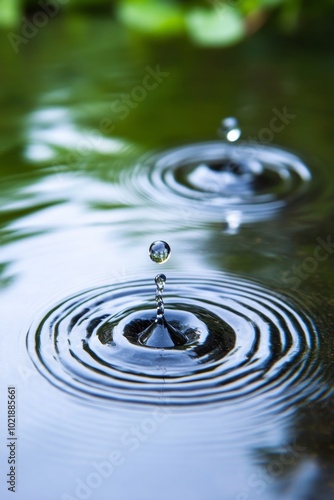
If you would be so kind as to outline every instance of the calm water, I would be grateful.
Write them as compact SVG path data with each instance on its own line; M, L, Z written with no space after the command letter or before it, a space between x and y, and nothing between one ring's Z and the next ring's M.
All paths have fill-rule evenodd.
M15 55L7 42L0 48L1 80L0 154L1 168L1 214L0 289L1 297L2 395L10 384L17 386L18 432L17 500L117 499L272 500L314 500L334 498L334 440L332 304L333 288L333 171L332 141L334 65L330 48L299 40L282 42L262 33L243 45L224 52L197 49L182 41L161 43L144 40L108 22L78 17L51 23ZM154 278L158 271L167 274L165 296L166 318L175 326L189 320L188 344L175 351L136 347L132 329L127 344L119 343L118 322L126 324L129 313L136 324L139 310L148 323L155 313ZM263 152L256 143L268 142L264 160L270 173L254 185L248 170L238 172L238 183L216 163L223 147L215 141L222 116L237 116L243 129L244 153L255 161ZM148 258L149 245L160 238L172 247L172 257L161 267ZM276 149L283 170L269 169L268 147L286 148L288 154ZM5 413L1 412L1 458L7 461ZM281 155L298 155L298 176L285 165ZM11 498L2 467L1 498ZM221 192L220 175L231 182L231 193ZM211 167L197 166L210 151Z

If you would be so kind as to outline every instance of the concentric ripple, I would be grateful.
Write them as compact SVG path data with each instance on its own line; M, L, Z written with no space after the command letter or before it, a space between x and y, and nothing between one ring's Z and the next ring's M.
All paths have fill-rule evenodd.
M198 220L223 221L238 217L241 221L250 222L271 218L274 214L302 197L308 192L312 178L310 171L300 158L282 149L263 145L231 144L223 142L209 142L180 147L148 158L137 165L133 172L132 185L140 194L153 203L183 210L183 214Z
M83 397L155 404L185 405L209 403L263 397L275 404L284 401L298 400L319 390L317 361L319 344L317 330L307 313L297 309L291 301L256 283L219 273L196 277L182 275L170 278L165 295L167 322L175 328L182 329L187 339L187 344L164 349L144 346L137 341L139 334L155 320L154 287L150 280L140 279L86 291L70 298L55 307L41 320L32 325L27 337L28 350L38 370L51 382L64 390Z

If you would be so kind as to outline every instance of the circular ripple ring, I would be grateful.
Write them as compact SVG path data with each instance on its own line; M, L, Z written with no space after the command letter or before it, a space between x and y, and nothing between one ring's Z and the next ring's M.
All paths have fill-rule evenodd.
M48 380L62 389L82 397L151 404L187 405L222 402L267 396L268 400L275 397L275 403L302 398L319 386L311 383L318 378L316 359L319 346L317 330L309 316L284 297L273 293L262 285L221 273L196 277L186 276L170 278L165 296L167 321L184 321L189 317L195 318L198 332L188 344L170 349L147 348L132 341L124 335L124 327L134 320L153 321L155 312L153 301L154 286L148 280L140 279L86 291L66 300L54 308L41 320L32 325L27 337L28 350L35 365Z
M220 142L206 142L172 149L160 154L149 157L138 164L134 169L129 180L133 189L148 202L160 206L168 205L184 211L185 217L190 210L192 218L209 221L223 220L229 217L231 211L238 212L243 222L251 222L268 219L286 207L298 201L309 191L312 179L310 171L299 157L282 149L263 145L231 144Z

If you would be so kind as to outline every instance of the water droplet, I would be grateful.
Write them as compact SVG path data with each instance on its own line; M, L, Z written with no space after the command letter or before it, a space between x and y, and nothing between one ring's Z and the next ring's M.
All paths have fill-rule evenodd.
M163 274L158 274L155 278L155 282L159 290L163 291L166 281L166 276Z
M152 243L149 249L149 255L152 261L156 263L160 264L164 263L169 259L171 252L170 246L165 241L157 240ZM162 276L164 275L159 275Z
M185 335L176 329L166 321L164 311L163 292L166 281L166 276L163 274L159 274L155 277L156 291L156 300L157 308L155 321L138 336L138 341L144 346L158 348L169 348L186 344L188 339Z
M219 135L229 142L234 142L238 140L240 138L241 134L241 130L238 123L237 119L234 117L228 117L224 119L223 118L219 131Z

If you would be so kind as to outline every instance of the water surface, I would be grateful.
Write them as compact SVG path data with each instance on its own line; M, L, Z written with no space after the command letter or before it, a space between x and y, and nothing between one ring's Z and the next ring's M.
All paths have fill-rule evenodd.
M16 55L3 43L0 54L2 68L0 129L1 175L0 253L2 385L15 384L18 391L19 431L18 500L56 500L74 498L137 500L192 498L196 500L255 499L327 500L333 497L333 455L332 292L334 284L332 274L333 165L332 141L334 65L330 50L303 40L282 41L264 33L229 51L195 49L187 41L155 42L143 39L105 20L82 18L55 20ZM235 329L229 349L216 355L226 360L226 368L216 375L212 364L211 378L198 376L195 385L186 378L195 370L190 356L183 366L178 357L173 367L181 382L168 383L168 369L154 384L135 379L130 393L118 386L117 398L109 385L101 385L98 374L85 398L81 389L87 372L60 371L56 379L53 372L57 363L50 348L36 356L26 348L26 332L66 300L94 290L129 289L136 308L141 300L149 310L151 288L154 311L154 277L158 268L146 255L150 243L159 239L169 241L173 254L162 270L167 275L166 306L204 304ZM187 145L217 140L216 131L223 116L238 116L247 144L269 137L266 147L275 146L296 154L312 173L310 188L295 202L274 210L264 217L252 217L247 207L237 224L220 207L200 208L203 200L181 194L171 196L169 190L146 184L146 161ZM293 116L280 132L269 134L272 117L285 110ZM144 77L159 70L163 72L156 87L132 94L134 88L143 86ZM10 498L2 477L0 498ZM107 356L103 343L97 347L103 359ZM236 307L243 307L242 315L233 316ZM132 96L129 104L124 104L125 94ZM266 336L255 334L258 327Z

